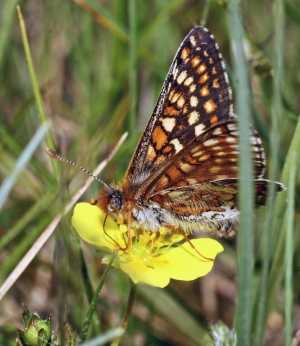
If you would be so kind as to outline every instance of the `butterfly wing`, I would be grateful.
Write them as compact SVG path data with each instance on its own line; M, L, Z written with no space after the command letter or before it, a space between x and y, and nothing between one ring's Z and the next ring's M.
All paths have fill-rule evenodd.
M228 79L218 47L213 37L208 30L202 27L195 27L187 36L182 43L177 52L152 115L135 152L125 176L133 176L140 173L149 174L180 151L190 142L208 128L220 122L234 117L231 102L231 91L228 83Z
M198 185L188 186L162 191L150 199L158 203L165 210L171 213L182 229L188 233L197 229L219 234L221 236L233 236L236 228L239 212L237 207L238 203L238 189L239 179L222 179ZM275 191L282 191L285 189L282 184L263 179L254 180L254 193L256 206L265 205L271 185L275 184Z

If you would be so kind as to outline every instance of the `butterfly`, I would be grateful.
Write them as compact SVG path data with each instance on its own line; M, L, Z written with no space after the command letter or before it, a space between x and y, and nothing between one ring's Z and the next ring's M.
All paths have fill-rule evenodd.
M177 52L163 86L156 105L145 130L140 140L123 179L118 185L106 187L93 202L114 219L127 224L129 228L140 228L146 231L155 232L161 227L174 231L179 231L189 234L197 230L203 230L223 236L232 236L235 232L239 215L237 195L239 182L238 175L239 132L236 117L233 112L231 91L223 60L213 36L205 27L195 27L184 39ZM256 206L265 204L270 184L275 184L277 192L285 189L282 184L263 179L266 164L261 139L253 129L250 138L254 171L253 180Z
M122 181L116 185L105 186L98 198L90 201L119 223L126 223L128 228L128 249L131 239L131 228L154 232L161 228L184 234L189 234L198 230L205 231L228 237L234 235L237 227L239 213L238 206L238 177L239 131L236 117L233 111L231 91L223 60L213 36L205 27L196 27L190 31L179 47L162 88L159 98ZM265 205L270 184L275 184L277 192L285 189L282 184L263 179L266 163L261 139L255 131L251 130L250 140L253 165L253 181L256 206Z

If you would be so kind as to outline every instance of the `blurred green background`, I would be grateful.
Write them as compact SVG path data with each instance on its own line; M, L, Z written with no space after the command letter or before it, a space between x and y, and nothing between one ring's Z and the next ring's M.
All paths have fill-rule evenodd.
M105 158L124 132L129 131L127 140L100 176L106 183L118 182L123 176L139 138L150 116L174 55L185 35L196 25L205 25L216 38L224 58L235 96L235 81L232 70L231 48L233 28L229 17L230 5L225 1L173 0L136 1L136 14L132 13L132 1L117 0L103 1L87 1L29 0L23 1L1 0L0 8L0 183L11 175L19 157L41 124L29 76L17 15L16 6L20 5L24 18L36 73L57 152L91 171ZM241 2L241 16L245 31L243 41L248 67L245 73L251 81L253 123L263 140L267 158L268 174L278 181L297 124L299 109L300 66L299 61L300 1L263 1L254 0ZM226 249L218 258L212 272L204 278L190 282L172 282L165 290L140 289L129 327L122 345L203 345L209 325L221 321L233 329L237 296L236 283L236 245L234 240L221 241ZM52 312L55 331L61 322L68 320L77 331L88 308L78 249L79 242L70 225L70 212L53 235L0 303L0 345L14 345L17 328L22 328L21 311L22 302L45 318ZM2 283L51 220L60 212L70 196L85 180L86 176L73 167L61 163L62 184L58 187L49 157L45 153L44 143L38 147L29 163L18 177L0 212L0 278ZM111 271L101 294L97 308L100 325L94 324L90 330L89 338L118 326L124 312L129 290L128 279L120 272ZM284 270L284 257L282 248L279 253L278 279L274 293L268 290L269 304L265 318L264 345L284 345L284 288L281 280ZM300 327L299 236L299 198L296 190L293 246L289 251L294 254L293 269L293 333ZM264 257L264 251L258 251L262 237L261 233L267 218L268 207L264 207L255 214L255 261L253 296L258 296ZM91 284L96 286L104 269L95 248L82 244ZM276 129L271 133L275 89L281 91ZM96 180L81 200L86 201L97 196L101 187ZM254 298L252 322L253 335L257 333L256 316L260 313ZM136 38L136 59L132 55L129 45L131 35ZM275 160L269 158L272 141L279 146ZM278 62L282 67L282 75L276 87L276 70ZM277 50L278 32L283 35L283 43ZM87 12L90 7L94 9L94 16Z

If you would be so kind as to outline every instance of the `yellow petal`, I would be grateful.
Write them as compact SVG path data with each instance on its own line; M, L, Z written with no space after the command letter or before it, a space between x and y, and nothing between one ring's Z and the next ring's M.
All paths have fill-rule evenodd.
M120 258L120 267L131 279L135 284L140 283L149 285L162 288L169 284L170 278L165 273L161 273L157 271L152 268L147 267L145 264L140 261L136 260L128 260L127 256L123 255Z
M158 272L164 274L169 277L178 280L182 280L189 281L205 275L211 271L214 261L208 261L199 256L195 250L193 250L190 244L186 242L181 246L174 248L163 254L152 259L154 268ZM207 238L199 238L191 241L200 253L205 257L215 259L216 255L224 250L221 244L215 240Z
M124 240L117 224L108 216L105 221L106 214L99 207L91 205L88 203L77 203L74 209L74 213L72 219L72 224L82 239L89 243L97 246L101 248L106 251L110 252L117 248L126 246ZM105 227L105 231L111 237L109 237L104 233L103 226ZM111 238L115 239L118 245L114 242Z

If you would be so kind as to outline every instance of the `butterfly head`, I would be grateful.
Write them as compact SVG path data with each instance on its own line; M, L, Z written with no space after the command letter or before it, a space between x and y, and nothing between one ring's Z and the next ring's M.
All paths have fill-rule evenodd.
M120 191L116 189L112 189L109 195L108 207L108 211L113 212L118 211L123 209L124 204L124 200L122 195Z
M122 211L124 204L124 199L122 194L120 190L116 188L111 188L108 190L106 189L102 190L98 198L96 199L91 199L89 204L96 205L105 212L108 213L116 213L120 211Z

